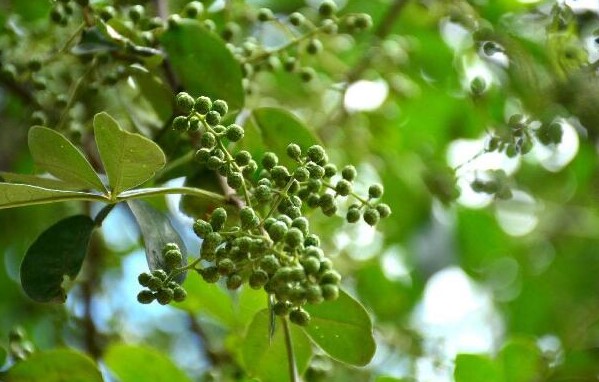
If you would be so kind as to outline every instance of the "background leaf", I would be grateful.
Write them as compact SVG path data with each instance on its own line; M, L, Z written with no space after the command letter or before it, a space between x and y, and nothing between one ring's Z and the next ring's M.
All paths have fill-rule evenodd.
M195 97L203 95L216 99L226 100L229 105L230 110L240 110L244 104L244 93L242 85L242 75L239 63L225 45L224 41L216 35L202 27L196 20L183 19L176 28L168 28L161 38L161 42L167 54L173 69L184 88Z
M91 165L80 151L65 137L61 134L51 129L40 126L34 126L29 130L28 141L31 154L37 166L47 171L51 174L71 184L79 185L81 189L88 188L105 191L105 187Z
M289 380L287 356L283 329L281 321L277 320L275 333L271 341L269 334L269 311L265 309L257 313L248 328L246 336L241 349L244 363L247 371L253 376L257 377L263 382L277 382ZM300 374L305 370L312 353L311 346L309 339L297 325L289 324L291 333L294 352L297 367Z
M259 158L263 151L271 151L277 154L281 163L288 165L296 163L286 155L286 149L289 143L293 142L299 145L304 153L307 148L315 144L321 144L318 138L302 121L293 114L283 109L271 107L266 107L253 110L245 125L245 129L246 135L242 143L245 149L251 152L254 156Z
M88 357L77 351L63 348L33 353L29 358L16 364L9 370L5 380L7 382L37 382L41 381L48 382L102 382L103 380L100 372L92 360Z
M183 266L187 264L187 252L185 244L176 230L175 230L167 216L154 208L146 202L139 200L129 200L127 203L131 210L138 224L143 237L148 265L150 270L161 269L165 269L162 252L164 245L172 242L177 244L181 250L183 257L180 265ZM176 276L174 280L181 284L185 278L186 271Z
M519 338L512 339L506 343L500 352L498 359L503 367L504 378L505 382L525 382L538 380L542 375L542 354L534 341L529 339Z
M306 305L305 309L309 312L312 318L309 325L303 329L309 335L313 342L333 358L352 365L363 366L369 363L374 354L376 347L374 340L372 323L368 314L361 304L342 290L337 300L316 305Z
M106 201L102 196L94 194L82 192L57 190L22 184L0 183L0 209L56 202L72 200L85 200Z
M104 358L107 367L118 377L121 382L190 382L189 377L173 363L171 359L164 353L148 347L128 345L124 344L115 344L109 347Z
M456 359L455 364L454 377L456 382L478 382L482 381L489 382L501 382L502 380L499 370L495 362L488 357L483 355L467 354L459 354Z
M122 130L117 122L105 112L96 115L94 119L94 133L99 152L107 174L113 195L117 195L121 192L139 185L148 180L165 165L166 161L165 155L156 143L140 135Z
M21 283L25 292L29 297L38 302L65 302L66 294L62 286L64 276L69 276L72 281L80 271L83 261L87 253L87 249L92 232L95 226L93 220L85 215L75 215L62 220L52 226L42 233L29 248L23 260L20 271Z

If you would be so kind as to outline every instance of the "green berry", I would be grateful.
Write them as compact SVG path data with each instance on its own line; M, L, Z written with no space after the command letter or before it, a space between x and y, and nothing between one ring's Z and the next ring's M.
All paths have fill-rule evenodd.
M204 12L204 7L202 3L198 1L192 1L186 5L183 12L186 17L191 18L195 18L199 15Z
M212 106L212 111L216 111L221 117L224 117L228 112L228 105L226 101L222 100L218 99L220 100L215 100Z
M188 114L193 110L194 106L194 99L188 93L184 92L181 92L177 94L176 99L176 103L177 107L182 113L187 114Z
M311 81L316 77L316 73L314 69L310 67L305 67L300 70L299 75L301 80L306 83Z
M195 101L194 107L197 112L202 115L205 115L211 110L212 106L212 102L210 98L205 96L199 96Z
M337 10L337 6L335 2L330 0L324 0L320 5L318 9L320 16L325 17L323 18L328 18L335 14Z
M182 255L180 251L170 250L164 256L164 260L167 267L167 268L172 269L176 267L181 264L182 260Z
M300 326L307 326L309 323L311 318L308 312L301 308L299 308L292 310L289 314L289 318L291 322Z
M379 214L380 218L384 218L388 217L391 213L391 209L388 205L384 203L380 203L375 207Z
M212 155L214 156L209 157L207 162L206 165L210 170L217 170L222 166L223 162L221 159L216 156Z
M284 62L283 65L284 70L288 72L292 72L296 70L298 65L297 63L297 59L294 57L287 57Z
M277 221L270 226L267 232L268 232L270 238L275 242L277 242L281 240L285 235L288 229L286 224L282 222L278 221Z
M332 35L333 34L337 33L338 29L338 27L337 23L333 20L329 19L324 19L326 20L322 20L321 26L321 30L326 34Z
M209 283L214 283L218 281L220 277L220 275L217 268L213 266L211 267L204 268L199 271L199 272L203 279L205 281Z
M253 160L249 160L251 161L242 169L242 173L246 178L250 178L256 171L258 167L257 163Z
M333 195L328 193L326 194L321 195L320 200L319 202L320 206L323 210L332 208L335 204L335 200Z
M231 172L227 177L227 184L233 189L237 190L242 187L244 180L242 174L238 172Z
M219 274L224 275L224 276L229 275L235 271L235 264L232 260L228 258L223 258L225 259L221 259L217 264L217 267Z
M367 208L364 212L363 216L363 220L368 224L372 226L376 225L379 221L380 219L380 215L377 209L375 208Z
M297 160L301 157L301 150L300 146L294 143L292 143L287 146L286 151L287 155L292 159Z
M354 21L354 26L359 29L367 29L371 27L373 23L371 16L367 14L357 14Z
M342 179L338 181L338 182L335 186L335 190L339 196L347 196L351 193L352 189L352 186L350 182L344 179Z
M267 273L271 275L273 274L279 269L280 265L279 261L277 259L274 255L265 255L260 261L260 268L267 272Z
M212 132L206 131L207 132L203 133L201 138L200 143L203 148L211 149L216 145L217 141L216 137Z
M310 245L305 244L307 247L304 252L304 256L307 258L314 258L318 260L324 259L324 253L321 248L317 247L319 246L313 245L315 244L319 245L320 244L319 239L312 234L313 235L309 235L307 239L309 239L313 241L313 243L309 243Z
M297 181L302 182L303 182L308 180L310 176L310 172L304 167L301 167L301 166L295 169L293 176Z
M321 289L322 295L325 300L330 301L336 300L339 296L339 288L337 285L331 284L324 284L326 285L321 285Z
M289 23L297 27L302 25L304 24L306 20L304 15L298 12L295 12L289 15Z
M167 20L167 24L169 29L174 29L178 28L181 24L181 17L177 14L173 14L169 16Z
M266 271L259 269L258 270L254 270L250 275L249 280L249 284L251 288L255 289L259 289L263 287L269 279Z
M360 220L361 216L361 213L359 209L357 208L349 208L346 215L346 221L349 223L355 223Z
M282 185L286 184L289 179L290 175L287 168L283 166L279 166L277 165L271 169L271 175L273 179L277 184Z
M153 302L155 298L154 294L150 290L144 289L138 293L137 298L138 302L144 304L149 304Z
M31 58L27 64L28 69L32 72L36 72L40 70L42 67L42 62L40 59L34 58L32 60Z
M309 162L306 166L310 174L310 178L318 180L323 178L325 174L325 171L323 167L315 163L311 162Z
M147 281L147 283L146 287L153 291L157 291L158 289L162 287L164 281L159 278L154 276Z
M179 302L181 302L185 300L187 296L187 293L184 288L180 287L178 287L173 289L173 297L174 301Z
M156 299L160 305L165 305L169 303L173 300L174 296L174 292L172 289L168 288L162 288L156 292Z
M374 184L370 186L368 191L369 197L370 198L375 199L380 198L383 194L383 187L379 184Z
M305 297L306 295L306 300L311 304L318 304L324 301L324 299L322 295L322 290L320 286L316 285L311 285L306 288Z
M309 228L309 224L308 220L304 217L298 217L293 219L291 227L297 228L305 235L309 234L308 233Z
M276 154L272 152L266 152L263 157L262 160L262 164L265 169L270 170L275 167L278 163L278 158Z
M251 155L248 151L242 150L235 155L235 160L236 164L240 166L244 166L248 165L251 159Z
M324 166L325 173L324 174L325 179L326 178L330 178L337 174L337 168L334 164L330 163Z
M138 281L141 286L147 287L149 286L149 282L152 277L149 273L144 273L146 272L142 273L138 276Z
M257 201L261 203L264 203L269 201L272 199L272 195L270 187L263 185L259 185L255 190L254 196L255 196Z
M232 142L236 142L243 138L244 134L244 131L242 127L236 124L232 124L227 127L226 132L226 136L228 140Z
M320 279L320 283L321 285L330 284L335 284L335 285L339 284L340 280L341 280L341 276L337 271L333 270L327 270L321 275Z
M320 240L318 236L314 234L310 234L305 238L304 245L306 247L319 247L320 245Z
M284 316L288 314L292 307L292 304L288 301L277 301L273 306L273 311L275 315L280 316Z
M483 77L477 76L471 81L470 85L470 89L473 95L478 96L479 96L484 93L487 87L487 84Z
M306 46L306 52L309 54L314 55L319 53L323 50L323 46L321 41L317 39L311 39Z
M153 271L152 272L152 276L159 279L160 281L164 281L167 279L167 275L165 271L161 269L157 269Z
M228 289L233 290L235 290L239 288L243 282L243 281L242 277L238 274L233 274L229 276L228 276L226 281L226 285Z
M257 216L255 212L251 207L245 206L240 211L240 220L242 228L243 229L249 229L254 228L258 225L256 223L260 224L258 219L257 221Z
M189 130L190 126L189 119L185 116L178 116L174 118L173 123L172 125L174 130L182 132Z
M133 5L129 10L128 15L131 20L135 23L137 23L141 19L145 12L143 6L139 5Z
M302 261L302 265L304 269L304 272L309 275L314 275L318 273L320 268L320 262L317 258L313 257L307 257Z
M210 219L210 223L214 231L219 231L223 228L225 223L227 219L227 213L225 209L221 207L214 209Z
M202 148L202 149L196 151L194 158L195 161L202 164L206 164L209 159L211 156L211 150L206 148Z
M215 126L219 124L221 119L221 115L216 111L212 110L208 112L205 117L206 122L211 126Z
M114 7L110 6L106 6L100 10L100 17L104 22L108 21L116 16L116 11Z
M295 248L303 244L304 238L304 236L301 230L295 227L293 227L287 231L285 235L285 241L288 246L292 248Z
M190 126L189 127L189 131L194 132L196 132L200 130L201 128L201 123L200 119L196 116L193 116L189 118L189 122Z
M269 21L274 19L274 17L273 13L270 9L266 8L262 8L258 10L257 18L260 22L264 22Z
M357 174L355 167L351 165L346 165L342 170L341 174L343 178L344 179L351 182L352 181L356 178Z

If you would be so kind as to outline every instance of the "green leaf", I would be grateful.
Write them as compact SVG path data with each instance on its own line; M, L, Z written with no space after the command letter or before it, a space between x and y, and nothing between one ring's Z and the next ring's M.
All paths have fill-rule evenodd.
M2 346L0 346L0 369L4 365L7 359L7 350Z
M165 155L157 144L141 135L122 130L117 122L106 113L102 112L96 115L94 119L94 130L97 146L109 180L113 198L123 191L138 186L153 177L157 171L164 167L166 160Z
M246 135L243 141L244 148L251 152L255 157L259 157L263 153L257 151L257 147L277 154L282 164L289 165L296 163L291 159L287 157L286 150L288 144L293 142L299 145L304 153L309 146L322 143L317 137L301 120L291 113L282 109L270 107L266 107L253 110L249 120L245 127Z
M376 345L374 340L372 322L367 312L363 306L342 290L337 300L316 305L308 305L304 308L311 314L310 324L303 329L317 345L329 355L336 360L356 366L363 366L369 363L375 353Z
M503 367L504 377L504 381L515 382L525 382L538 380L542 375L542 355L539 349L533 340L522 338L510 340L505 344L500 353L498 359L501 363Z
M20 273L21 283L26 294L32 299L38 302L56 302L63 303L66 299L66 293L62 286L65 275L74 280L80 270L87 251L88 244L95 226L93 220L85 215L75 215L62 220L53 225L42 233L29 248L21 264Z
M455 363L454 378L456 382L479 382L483 381L488 382L501 382L502 380L500 372L494 361L488 357L483 355L469 354L458 354Z
M10 208L40 204L73 200L86 200L107 202L106 198L100 195L82 192L57 190L22 184L0 183L0 209L5 208Z
M185 89L195 96L205 95L214 99L224 99L229 105L230 110L240 110L244 104L244 91L242 85L242 75L239 62L233 56L221 38L202 27L198 21L183 19L176 28L169 27L161 37L161 42L168 56L169 61L175 73Z
M5 382L37 382L41 381L48 382L102 382L103 380L100 372L93 361L85 355L79 352L69 349L64 348L32 353L30 357L23 361L17 363L7 372Z
M216 320L219 324L229 328L235 327L236 321L233 306L233 301L230 295L222 288L217 284L208 283L204 281L199 277L188 277L183 285L187 292L187 297L183 302L171 304L174 306L194 314L202 313Z
M80 190L84 188L77 184L67 182L51 177L47 177L28 174L22 174L6 172L0 172L0 178L9 183L21 184L25 184L50 189L66 191L75 191Z
M149 72L145 67L135 64L128 67L136 83L139 87L140 93L149 103L152 106L158 117L161 121L165 122L173 115L173 110L172 91L161 79Z
M105 191L106 189L99 177L85 157L68 139L61 134L49 128L38 126L34 126L29 130L28 141L29 147L36 166L40 167L56 177L69 183L77 185L81 188L88 188L98 190Z
M165 353L156 350L148 347L128 345L126 344L114 344L108 348L104 360L106 366L118 377L121 382L190 382L191 380L183 371L179 369Z
M181 250L183 257L180 266L187 265L187 252L185 244L178 233L174 228L166 215L152 207L149 203L139 200L129 200L127 203L131 210L140 228L144 241L147 262L150 270L161 269L166 269L162 252L166 243L176 243ZM183 272L175 277L175 281L182 283L185 278L186 272Z
M389 376L380 376L376 378L375 382L409 382L409 380L405 378L397 378Z
M274 335L271 340L269 334L269 311L265 309L257 313L248 328L246 336L241 349L245 369L250 376L259 378L263 382L277 382L290 380L289 376L287 354L284 335L283 325L281 321L277 321ZM308 338L298 326L289 323L297 370L301 374L305 370L312 354L311 344Z

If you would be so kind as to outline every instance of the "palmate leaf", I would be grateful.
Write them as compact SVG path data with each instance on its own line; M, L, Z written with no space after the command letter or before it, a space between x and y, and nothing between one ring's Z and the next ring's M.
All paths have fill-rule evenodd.
M65 275L73 280L79 272L87 252L89 241L95 225L93 220L85 215L77 215L63 219L43 232L29 248L22 262L20 272L21 283L26 294L32 299L38 302L56 302L61 303L66 300L66 293L62 286Z
M122 130L117 121L104 112L95 115L94 121L94 133L100 156L109 180L112 196L115 197L123 191L138 186L151 178L159 170L165 166L166 158L160 147L152 141L140 135Z
M108 201L104 196L91 193L51 189L35 186L23 184L4 183L0 183L0 209L5 208L10 208L33 205L73 200Z
M56 177L70 184L76 185L82 189L93 189L101 191L106 191L105 187L99 177L85 157L68 139L61 134L51 129L40 126L34 126L29 130L28 141L30 151L36 165L40 168L47 171Z

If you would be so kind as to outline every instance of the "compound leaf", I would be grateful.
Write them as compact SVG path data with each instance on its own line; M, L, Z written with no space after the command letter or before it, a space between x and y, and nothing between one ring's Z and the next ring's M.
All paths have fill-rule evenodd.
M100 195L90 193L82 192L58 190L23 184L4 183L0 183L0 209L40 204L73 200L85 200L106 201L104 197Z
M7 372L5 382L36 382L40 381L49 382L102 382L103 379L100 372L92 359L77 351L70 349L63 348L33 353L30 357L23 361L17 363Z

